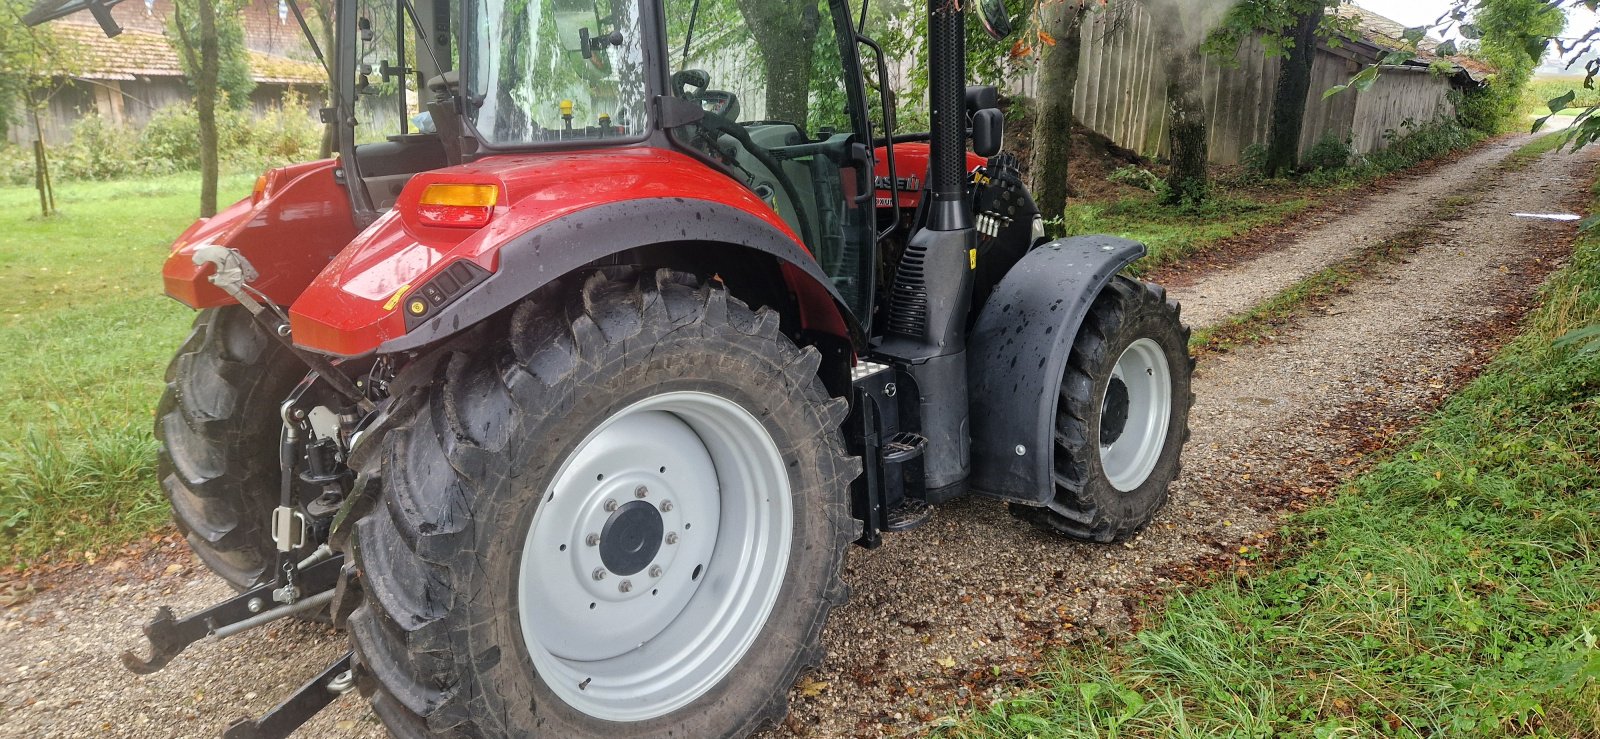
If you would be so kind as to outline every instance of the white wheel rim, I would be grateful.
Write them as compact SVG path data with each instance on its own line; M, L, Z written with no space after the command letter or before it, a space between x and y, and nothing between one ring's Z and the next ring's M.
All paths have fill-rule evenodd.
M522 635L535 668L552 691L574 709L603 720L626 722L647 720L681 709L722 681L745 656L773 609L786 572L793 527L791 489L783 456L760 420L735 402L704 392L672 392L645 399L615 413L585 438L558 471L530 525L518 571L518 601ZM648 563L628 575L609 568L631 569L648 555ZM660 522L660 540L652 543L653 519ZM612 533L596 544L590 534Z
M1103 472L1113 487L1121 492L1132 492L1148 479L1161 455L1169 426L1172 404L1172 383L1170 369L1163 348L1154 339L1144 338L1131 343L1118 359L1101 400L1100 451Z

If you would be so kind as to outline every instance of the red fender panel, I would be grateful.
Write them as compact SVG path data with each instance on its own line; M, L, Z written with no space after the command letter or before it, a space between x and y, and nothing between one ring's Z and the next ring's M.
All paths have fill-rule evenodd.
M197 267L191 259L195 248L207 245L222 245L238 250L261 274L252 285L277 304L290 305L356 234L346 192L335 180L336 161L331 159L293 165L268 171L261 196L242 199L212 217L199 219L179 237L162 269L165 293L196 310L230 304L234 301L208 281L212 267Z
M408 332L406 312L428 282L463 260L490 274L502 268L502 248L516 242L544 258L519 257L519 270L536 272L564 260L551 253L571 240L572 229L584 229L582 212L613 213L631 203L678 204L681 214L730 211L793 244L801 258L814 265L797 236L760 198L700 161L675 151L646 147L567 152L538 152L501 155L416 175L402 191L394 208L361 234L324 269L291 306L290 319L296 344L312 350L345 357L412 347L418 337L401 342ZM417 205L425 188L436 183L496 184L500 190L488 225L474 229L431 226L420 222ZM803 270L786 268L783 274L797 297L804 326L848 337L845 320L824 286ZM506 291L507 284L543 284L560 274L539 274L521 282L488 280L474 291L500 290L492 296L467 291L450 308L477 300L500 306L521 297ZM663 226L660 230L636 229L621 248L676 240L677 232ZM458 314L434 320L427 335L440 336L467 328L474 316Z

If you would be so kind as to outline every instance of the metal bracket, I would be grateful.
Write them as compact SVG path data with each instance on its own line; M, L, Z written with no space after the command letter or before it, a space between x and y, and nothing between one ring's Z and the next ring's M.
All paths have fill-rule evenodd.
M271 535L279 552L290 552L305 545L308 526L306 518L303 513L293 508L281 506L275 508L271 521Z
M317 676L305 683L294 693L257 719L239 719L229 726L223 734L224 739L284 739L340 696L355 687L351 671L352 653L347 651L343 656L325 669Z
M317 607L332 600L333 590L344 560L343 555L337 555L308 566L301 574L306 591L315 594L294 604L263 611L263 604L270 603L275 583L268 582L188 617L177 619L169 607L163 606L157 609L155 618L142 629L151 646L149 659L142 658L130 650L122 653L121 658L125 667L136 674L151 674L163 668L189 645L211 635L223 638L262 624Z

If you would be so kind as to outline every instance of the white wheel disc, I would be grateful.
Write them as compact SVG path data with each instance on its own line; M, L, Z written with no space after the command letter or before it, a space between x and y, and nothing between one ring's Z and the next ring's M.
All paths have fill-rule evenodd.
M1100 456L1104 473L1114 488L1122 492L1134 491L1147 480L1159 459L1166 440L1172 409L1172 379L1165 353L1156 340L1145 338L1132 342L1117 360L1101 402Z
M787 569L794 520L789 479L781 452L759 419L735 402L704 392L672 392L645 399L615 413L584 439L559 470L532 520L520 561L517 586L521 631L533 664L549 688L568 705L597 719L624 722L648 720L682 708L718 684L748 652L775 605Z

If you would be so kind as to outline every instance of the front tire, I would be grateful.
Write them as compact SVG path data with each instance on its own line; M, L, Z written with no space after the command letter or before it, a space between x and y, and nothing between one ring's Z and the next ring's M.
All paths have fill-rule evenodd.
M846 411L844 400L830 400L815 374L821 355L786 340L772 310L752 311L717 287L666 270L640 279L625 270L592 275L571 300L528 301L515 310L504 342L450 358L433 386L411 390L387 436L380 470L384 499L356 527L354 552L367 597L348 621L359 664L358 683L385 724L396 736L701 737L743 736L781 719L792 681L821 659L820 633L827 614L847 593L839 575L844 550L854 533L847 491L860 466L845 455L838 430Z
M1181 323L1178 305L1157 285L1117 276L1104 288L1092 306L1075 339L1060 388L1053 460L1056 482L1055 498L1044 508L1013 508L1021 515L1045 529L1080 539L1104 543L1127 540L1148 524L1168 498L1169 486L1179 475L1181 448L1187 439L1193 363L1188 351L1189 330Z

